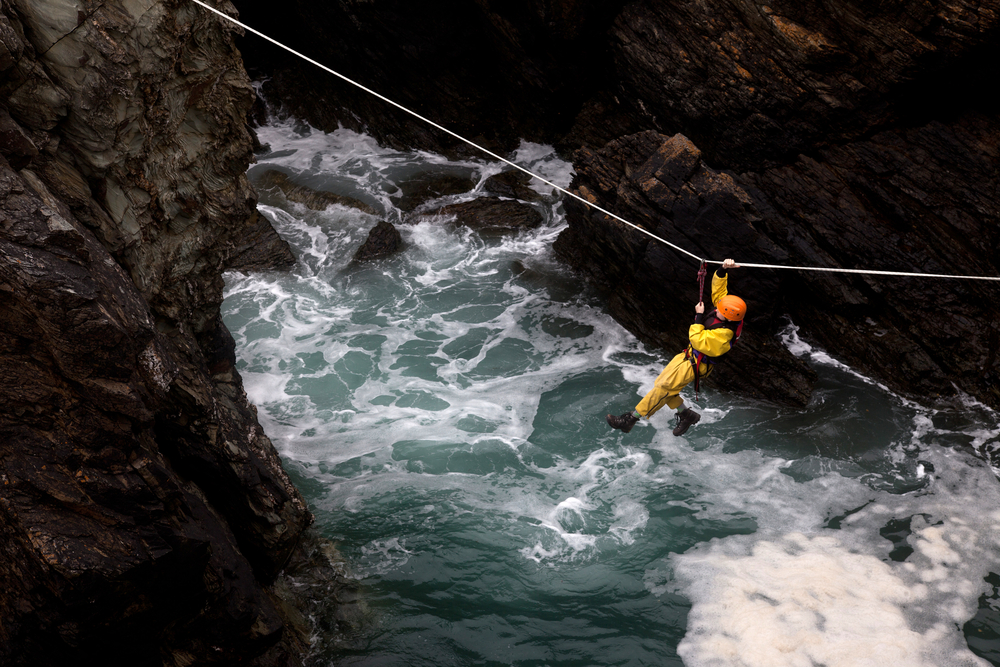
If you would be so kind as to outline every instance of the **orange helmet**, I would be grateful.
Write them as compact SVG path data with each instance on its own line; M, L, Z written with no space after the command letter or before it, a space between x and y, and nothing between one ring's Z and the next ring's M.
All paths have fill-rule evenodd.
M745 302L739 297L732 295L726 295L716 305L718 312L722 314L726 319L734 321L741 321L745 316L747 307Z

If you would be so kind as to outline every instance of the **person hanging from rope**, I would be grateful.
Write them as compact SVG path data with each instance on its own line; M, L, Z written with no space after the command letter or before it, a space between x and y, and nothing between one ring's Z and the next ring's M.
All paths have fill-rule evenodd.
M747 307L741 298L728 294L728 270L740 267L731 259L726 259L712 278L712 302L716 309L706 315L703 300L695 306L695 322L689 328L689 346L671 360L656 379L653 388L632 411L619 416L607 415L606 420L610 426L628 434L641 417L649 418L666 404L676 411L677 421L672 433L676 436L683 435L690 427L700 421L700 415L687 406L679 395L682 389L694 380L696 395L699 390L699 380L710 374L717 359L730 350L740 335Z

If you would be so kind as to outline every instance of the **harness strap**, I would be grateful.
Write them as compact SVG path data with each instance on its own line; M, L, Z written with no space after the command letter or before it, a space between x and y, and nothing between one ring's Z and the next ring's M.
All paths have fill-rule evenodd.
M698 301L703 302L704 285L707 273L707 262L702 262L697 275L698 275L699 290L698 295Z
M685 359L691 362L694 372L694 387L696 395L695 401L700 403L700 379L702 375L700 371L700 365L703 360L710 366L714 365L715 361L703 353L688 347L685 351Z

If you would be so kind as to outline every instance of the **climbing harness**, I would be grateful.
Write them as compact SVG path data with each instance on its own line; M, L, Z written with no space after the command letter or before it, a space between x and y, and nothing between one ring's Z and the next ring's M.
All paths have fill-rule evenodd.
M703 265L710 264L722 264L721 261L705 259L677 245L670 242L602 207L485 148L334 70L294 50L259 31L252 28L200 0L190 0L196 4L237 26L260 37L286 51L397 108L429 125L530 176L564 194L673 249L698 261ZM1000 276L987 276L936 274L871 270L744 263L740 263L741 267L781 269L861 274L872 275L979 280L1000 282Z
M690 344L685 350L685 359L690 361L694 372L694 379L695 401L700 403L700 380L702 376L700 369L703 362L709 366L703 376L707 378L714 368L715 359L695 349ZM721 328L728 328L734 331L734 337L729 343L730 351L740 338L744 322L740 320L734 330L729 321L723 320L716 315L715 310L705 318L712 318L709 324L704 326L706 330Z

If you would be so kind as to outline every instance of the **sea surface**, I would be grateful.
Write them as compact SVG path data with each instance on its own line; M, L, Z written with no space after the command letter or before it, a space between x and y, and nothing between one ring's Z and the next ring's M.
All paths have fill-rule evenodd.
M300 184L364 200L378 215L339 205L318 212L288 201L278 190L261 189L261 209L293 248L299 262L290 273L228 274L224 318L237 341L238 366L261 421L316 516L316 532L336 544L362 596L365 615L347 637L334 619L314 617L314 665L667 665L744 667L943 667L1000 664L1000 484L979 453L1000 443L999 416L970 399L954 410L930 410L903 399L800 339L791 321L780 339L812 364L820 379L806 409L780 409L702 388L700 424L676 438L668 409L624 435L607 427L603 415L632 408L648 389L672 352L648 349L608 316L597 293L555 258L550 246L566 223L557 196L536 205L546 220L539 229L513 234L480 234L436 216L411 225L394 203L404 183L425 172L469 176L479 183L475 192L435 200L429 208L482 195L482 182L505 166L486 160L451 161L430 153L393 151L354 131L319 132L301 124L275 121L258 132L269 149L250 170L251 181L276 168ZM356 266L351 257L380 218L398 225L406 248L391 258ZM573 169L549 147L524 143L512 159L567 187ZM696 297L695 265L689 282L669 288ZM732 287L754 279L752 270L734 270Z

